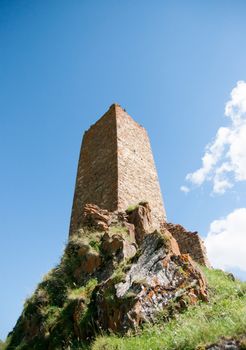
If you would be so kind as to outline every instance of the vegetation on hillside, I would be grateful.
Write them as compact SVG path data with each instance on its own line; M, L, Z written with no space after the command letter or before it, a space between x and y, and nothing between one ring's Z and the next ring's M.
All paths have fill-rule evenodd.
M165 322L165 314L161 315L155 325L147 325L136 335L121 337L114 335L103 335L97 338L92 345L91 350L165 350L190 350L198 348L202 350L205 344L216 342L223 336L236 337L246 333L246 284L237 280L235 282L231 276L226 274L220 270L210 270L204 267L203 269L209 284L210 301L207 303L200 303L200 305L189 306L184 312L175 314L169 322ZM242 344L242 349L246 349L246 346Z
M74 323L78 322L78 329L89 322L90 314L90 305L91 295L97 284L97 279L81 272L77 278L75 271L79 270L83 261L78 255L80 250L88 243L86 246L89 250L89 252L97 254L99 237L95 234L94 238L92 233L93 243L89 242L86 235L82 238L78 238L70 240L66 248L60 264L49 272L43 279L32 296L26 300L23 311L16 324L13 330L8 337L4 349L13 350L24 350L69 349L76 344L80 334L74 337ZM79 314L75 313L78 308ZM78 319L74 320L75 314Z
M205 349L205 344L219 341L222 336L235 337L246 333L246 284L237 280L235 282L232 277L220 270L211 270L203 268L205 274L208 281L209 289L209 297L210 301L207 303L202 302L199 304L185 308L182 313L173 312L171 317L165 313L160 313L154 325L146 325L136 334L132 333L124 336L119 336L112 334L102 334L95 339L92 344L84 344L74 341L69 342L71 321L70 316L70 309L80 295L85 302L85 305L89 305L90 296L97 283L95 279L89 280L84 287L70 289L66 295L66 300L62 308L60 303L64 295L63 290L59 285L59 294L52 284L48 287L46 283L42 282L41 286L49 291L50 297L54 298L52 305L45 304L46 306L40 308L39 313L40 317L44 317L44 326L48 332L52 330L53 334L53 345L52 349L102 350L180 350ZM15 347L11 335L7 341L8 345L12 342L12 347L1 345L1 349L10 349L25 350L30 349L30 345L20 344ZM45 343L37 339L32 344L32 349L45 349ZM86 306L81 322L83 322L85 328L89 318L89 314L90 310ZM61 343L60 337L68 335L68 343L62 347L56 345ZM25 312L34 312L31 308L33 304L29 300L25 306ZM54 272L43 280L45 281L50 280L51 276L54 278ZM241 349L246 349L245 343L242 343ZM46 297L39 294L34 297ZM175 311L175 304L172 309ZM63 328L66 323L66 329ZM17 332L14 336L18 336Z
M0 349L12 350L176 350L204 349L205 344L219 341L221 337L238 337L246 333L246 283L235 280L233 276L222 271L201 267L206 277L208 285L208 295L205 281L199 268L187 255L174 254L171 239L163 232L155 232L144 237L142 243L138 246L125 225L119 223L110 226L108 232L102 233L92 227L84 229L69 241L59 265L50 271L39 284L33 295L25 302L23 311L5 344L0 344ZM246 349L245 343L240 349Z

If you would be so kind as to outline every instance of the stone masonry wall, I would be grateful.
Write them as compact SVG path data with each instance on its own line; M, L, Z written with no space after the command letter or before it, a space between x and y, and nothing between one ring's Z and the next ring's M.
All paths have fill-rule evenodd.
M113 105L89 130L85 132L82 143L78 166L71 220L70 227L70 236L74 233L80 224L82 219L81 216L85 204L90 203L97 204L100 208L112 211L117 210L118 197L117 196L117 181L118 177L117 160L117 148L116 125L115 110Z
M206 249L202 240L199 236L197 232L190 232L184 229L181 225L177 225L169 223L165 223L164 226L173 236L176 240L178 244L181 254L189 254L192 258L195 261L199 263L208 267L210 267L210 264L207 257L206 250Z
M125 210L130 206L138 203L141 201L147 201L149 204L152 211L152 218L154 226L159 226L160 222L166 219L164 207L160 188L149 139L146 130L132 119L119 105L116 105L117 134L118 152L118 206L119 210Z
M101 209L106 209L111 212L116 211L125 211L129 206L137 204L142 201L147 201L152 209L153 226L159 226L161 221L165 221L165 213L158 179L153 157L148 136L144 128L138 124L118 105L114 104L109 109L84 135L80 153L70 227L70 236L74 233L80 225L82 220L82 214L85 204L97 204Z

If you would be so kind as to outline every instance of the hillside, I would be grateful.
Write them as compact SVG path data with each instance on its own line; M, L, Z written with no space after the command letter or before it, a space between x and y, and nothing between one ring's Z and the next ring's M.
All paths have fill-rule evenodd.
M232 350L239 349L246 349L246 283L234 280L232 276L220 270L202 268L208 282L209 302L204 304L204 302L188 307L180 313L177 313L171 318L166 321L165 314L160 316L155 325L146 325L137 336L132 335L128 337L119 337L112 335L98 337L93 344L91 350L100 350L98 349L113 350L119 349L126 350L134 350L138 349L147 350L195 349L200 350L204 350L206 345L206 349L211 349L215 350L222 349ZM219 343L223 337L230 339L238 339L238 347L216 347L216 348L209 344ZM228 344L232 343L228 341Z
M9 335L4 348L8 350L16 349L20 350L87 349L95 350L174 349L204 349L203 345L215 342L219 342L223 336L238 338L236 347L227 349L245 349L244 335L246 328L246 284L235 280L232 275L200 266L187 254L181 254L177 242L166 228L149 233L147 229L149 223L150 209L147 203L141 203L121 215L109 217L109 213L94 206L88 205L83 214L83 224L76 234L69 240L60 263L46 275L32 296L25 303L23 311L13 330Z

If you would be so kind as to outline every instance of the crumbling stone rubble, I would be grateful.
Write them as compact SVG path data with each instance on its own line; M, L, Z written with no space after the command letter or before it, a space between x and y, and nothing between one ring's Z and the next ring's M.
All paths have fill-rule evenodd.
M211 267L207 257L205 245L204 244L198 233L199 232L191 232L186 230L183 226L175 224L169 223L163 223L163 227L167 229L177 241L181 254L189 254L192 258L195 261L200 264L204 265L208 267Z

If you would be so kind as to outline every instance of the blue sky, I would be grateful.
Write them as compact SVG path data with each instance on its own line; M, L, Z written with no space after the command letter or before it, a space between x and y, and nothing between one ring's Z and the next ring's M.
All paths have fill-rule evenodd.
M245 177L236 180L236 169L232 170L228 176L233 178L233 187L226 189L225 193L212 193L213 176L208 173L202 183L187 182L186 175L201 168L206 145L216 139L217 130L222 126L229 127L230 121L224 113L226 103L232 99L230 95L237 82L246 80L246 23L245 18L246 2L241 0L175 1L163 1L127 0L123 1L43 0L0 0L0 148L1 152L0 213L1 250L0 259L0 338L4 338L14 325L21 311L25 298L30 295L43 275L58 262L67 238L79 150L83 132L101 116L114 101L120 103L132 117L147 129L151 140L169 221L181 224L191 230L198 231L205 239L209 231L215 245L214 235L223 232L222 238L230 235L231 224L240 221L240 232L246 232L245 216L246 198ZM245 279L246 261L234 262L232 255L229 269ZM180 192L180 186L189 186L190 193ZM216 250L212 256L227 256L222 251Z

